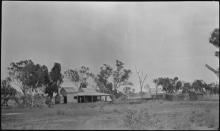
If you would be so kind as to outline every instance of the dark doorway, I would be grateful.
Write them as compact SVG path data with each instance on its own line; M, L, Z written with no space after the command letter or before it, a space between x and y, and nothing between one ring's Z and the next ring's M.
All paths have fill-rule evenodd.
M67 101L67 96L64 96L64 102L66 105Z

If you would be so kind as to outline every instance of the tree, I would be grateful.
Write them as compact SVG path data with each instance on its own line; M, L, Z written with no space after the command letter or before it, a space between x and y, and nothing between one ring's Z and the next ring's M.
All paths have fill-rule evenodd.
M164 89L161 89L167 93L169 92L169 89L171 85L170 80L169 78L164 78L160 77L158 78L153 80L153 81L156 85L156 95L157 93L157 88L160 84L163 88Z
M104 64L101 68L100 66L100 71L98 75L97 73L97 78L96 76L95 80L97 84L97 87L98 85L100 91L106 93L113 94L113 85L110 81L110 77L112 76L113 70L113 69L110 65Z
M215 28L211 34L210 39L209 37L209 42L217 48L219 49L219 30L217 27L216 30ZM217 69L212 68L212 67L207 64L205 66L210 70L216 75L217 75L218 78L219 76L219 68ZM216 51L215 54L216 58L217 56L219 60L219 51Z
M175 92L177 92L180 88L181 90L182 84L182 83L179 79L176 83L175 88Z
M80 70L78 71L80 83L80 89L83 88L87 88L88 84L88 80L91 76L93 78L94 75L91 71L90 73L89 67L81 66Z
M3 99L3 103L0 104L4 106L8 106L8 101L10 98L11 97L15 97L16 93L16 91L13 87L12 88L10 84L11 80L10 77L5 78L7 79L1 80L1 97L2 95L1 99Z
M141 93L140 91L141 95L141 99L143 96L143 90L142 92L144 85L144 83L147 77L147 74L143 75L143 70L140 75L140 71L139 70L138 72L136 67L135 67L137 75L138 75L139 82Z
M134 93L135 93L135 89L132 89L131 92Z
M197 92L201 92L199 93L203 92L203 88L207 87L206 86L206 83L202 80L195 80L192 84L192 88Z
M125 69L124 67L124 63L118 60L116 60L116 69L117 70L113 71L113 81L114 91L117 92L117 90L120 86L125 85L129 83L128 80L130 76L131 72L131 70L129 69Z
M70 69L64 72L65 76L73 82L79 90L82 88L86 88L88 84L88 81L89 77L93 78L94 80L94 75L93 73L89 71L89 67L81 66L81 68L79 70L75 69L76 70Z
M55 98L55 102L56 104L60 103L60 99L59 92L60 85L63 81L63 77L61 73L61 65L58 63L54 63L54 65L52 69L51 70L50 75L51 83L51 87L48 89L52 89L50 91L58 94L56 96Z
M118 93L118 88L125 85L131 85L132 83L128 81L130 74L131 74L131 70L127 69L124 68L124 63L118 60L116 60L116 68L115 70L109 65L104 64L100 69L100 71L96 78L95 79L96 82L98 86L100 91L102 92L111 94L111 97L114 102L114 100L115 98L119 97L121 93L119 91Z
M45 74L46 72L45 73L46 66L40 66L39 64L35 64L30 60L24 60L14 63L13 61L8 68L9 72L9 76L13 79L12 80L17 82L22 85L21 89L24 95L23 99L23 103L26 107L28 105L26 104L31 104L32 107L33 105L33 92L35 92L37 88L41 87L41 86L46 84L47 82L45 79L47 74ZM31 103L27 103L27 95L31 95Z
M154 83L156 84L156 95L157 93L157 88L160 84L163 88L162 90L166 92L168 94L172 94L176 92L180 89L182 85L181 81L178 81L178 77L174 77L173 79L171 78L165 77L167 78L158 77L160 78L154 79Z
M216 30L215 28L211 34L210 39L209 37L209 42L216 47L219 48L219 28L216 28Z
M183 89L182 93L189 93L191 88L191 84L188 82L187 82L183 84Z
M123 88L124 93L127 94L131 93L131 87L127 86Z
M175 78L171 79L170 78L171 82L172 85L170 90L172 90L169 92L173 93L176 93L181 87L182 86L182 82L179 80L178 79L180 78L176 77L173 77Z
M69 79L75 84L78 89L79 87L80 81L80 77L77 70L74 70L70 69L64 72L65 76Z

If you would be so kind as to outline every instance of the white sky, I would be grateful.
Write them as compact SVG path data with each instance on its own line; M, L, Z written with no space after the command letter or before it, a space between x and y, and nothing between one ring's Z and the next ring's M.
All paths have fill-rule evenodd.
M88 66L96 75L102 64L109 64L114 66L116 58L123 61L126 67L131 69L133 73L130 80L138 87L138 81L135 66L143 71L149 75L147 82L152 86L152 79L160 77L173 77L177 76L182 80L191 82L196 79L201 79L207 82L214 82L218 81L217 77L204 66L208 64L216 68L219 66L218 60L213 54L217 49L209 43L210 32L219 27L219 7L218 2L210 1L212 2L41 2L31 2L2 1L2 33L1 78L7 77L7 67L9 63L27 59L31 59L36 63L47 65L50 71L55 61L61 63L62 71L70 68L72 69L77 68L83 65Z

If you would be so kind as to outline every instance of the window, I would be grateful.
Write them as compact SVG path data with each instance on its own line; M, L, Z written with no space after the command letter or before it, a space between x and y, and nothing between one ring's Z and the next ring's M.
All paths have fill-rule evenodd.
M77 96L74 96L74 99L77 99Z

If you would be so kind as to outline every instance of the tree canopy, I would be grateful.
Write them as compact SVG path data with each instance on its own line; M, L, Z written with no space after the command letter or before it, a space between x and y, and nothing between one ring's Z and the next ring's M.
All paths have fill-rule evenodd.
M119 93L117 89L123 85L132 85L132 83L128 81L129 77L130 77L131 71L130 69L125 69L124 67L124 63L118 60L116 60L116 67L114 70L110 65L104 64L100 69L100 71L96 78L96 82L101 92L112 94L113 97L118 96L117 94Z

